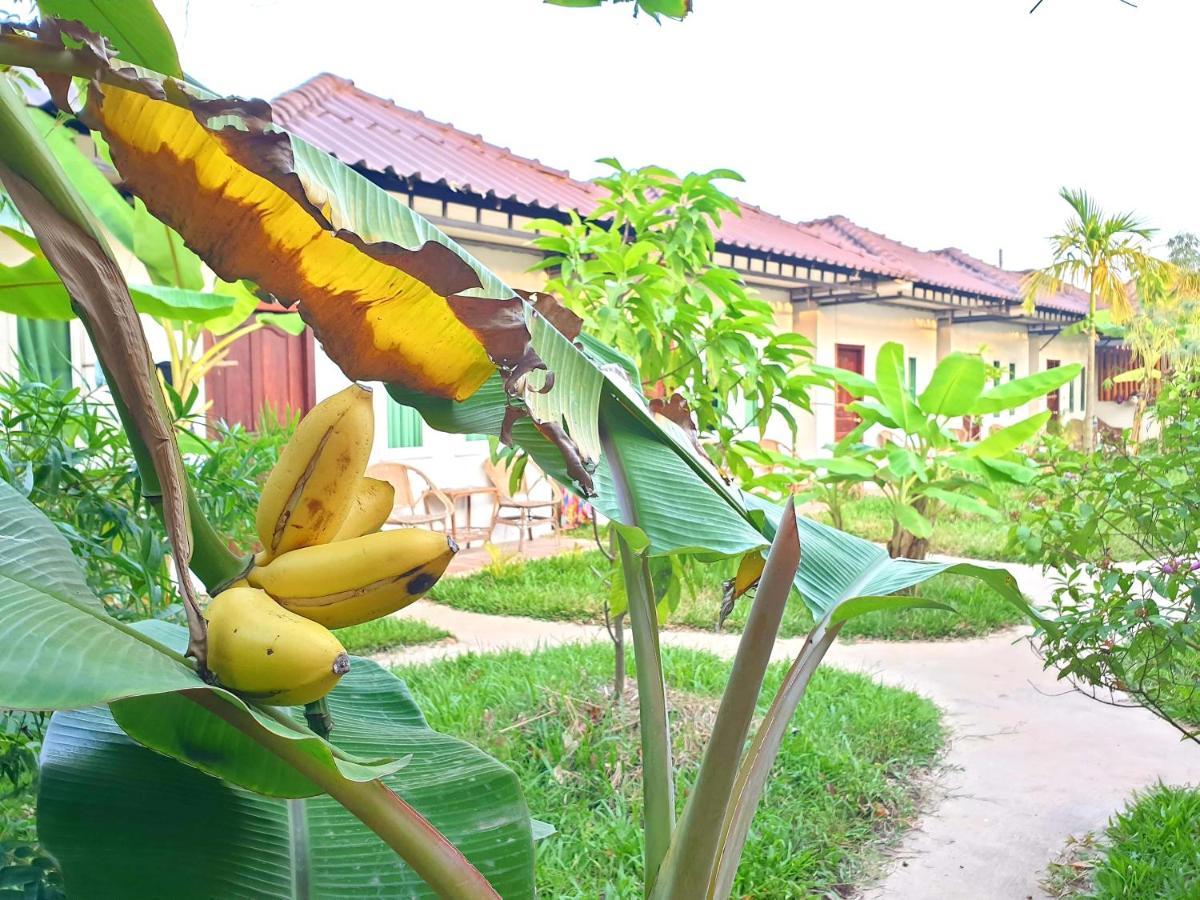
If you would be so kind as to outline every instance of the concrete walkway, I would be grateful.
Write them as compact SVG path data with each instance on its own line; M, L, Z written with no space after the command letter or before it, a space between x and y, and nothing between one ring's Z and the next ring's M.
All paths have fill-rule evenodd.
M1111 708L1069 691L1045 671L1020 631L1014 630L981 639L939 642L838 642L827 659L833 664L924 695L942 707L952 736L930 810L903 840L885 881L868 892L868 898L947 898L951 900L1016 900L1044 896L1037 884L1069 835L1099 829L1132 792L1161 779L1168 783L1200 782L1200 750L1178 741L1175 731L1141 710ZM471 651L527 650L573 642L608 641L604 627L467 613L421 601L404 612L449 630L458 640L377 657L388 664L424 661ZM737 635L667 630L662 642L732 656ZM1049 597L1049 581L1030 566L1006 565L1035 602ZM779 640L774 656L781 659L794 657L801 639Z

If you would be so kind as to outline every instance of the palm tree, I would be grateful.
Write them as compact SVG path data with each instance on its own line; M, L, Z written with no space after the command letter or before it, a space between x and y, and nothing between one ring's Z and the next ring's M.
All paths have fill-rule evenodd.
M1141 249L1154 233L1130 212L1107 217L1086 191L1061 188L1060 195L1071 207L1072 213L1062 232L1051 237L1053 261L1047 268L1030 272L1024 283L1025 306L1031 310L1040 297L1059 292L1069 285L1087 288L1089 298L1089 316L1085 326L1088 339L1087 384L1085 405L1084 450L1090 453L1094 446L1095 409L1098 393L1096 358L1097 331L1096 314L1099 307L1107 307L1114 323L1121 324L1134 314L1128 283L1139 275L1162 265Z

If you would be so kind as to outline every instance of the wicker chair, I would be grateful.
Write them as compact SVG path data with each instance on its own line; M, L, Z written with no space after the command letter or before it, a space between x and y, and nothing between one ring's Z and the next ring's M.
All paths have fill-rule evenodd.
M540 474L530 482L527 476L522 477L518 492L510 492L510 474L507 466L488 461L484 462L484 471L497 492L495 524L506 524L517 528L519 533L518 550L522 550L526 535L532 541L534 525L549 524L555 536L559 531L561 522L562 490L544 474ZM550 499L532 499L529 492L543 482L548 485L551 493Z
M386 524L425 528L450 533L453 528L453 504L444 492L437 488L424 473L412 466L400 463L378 463L370 467L366 474L371 477L386 481L392 485L395 491L395 504Z

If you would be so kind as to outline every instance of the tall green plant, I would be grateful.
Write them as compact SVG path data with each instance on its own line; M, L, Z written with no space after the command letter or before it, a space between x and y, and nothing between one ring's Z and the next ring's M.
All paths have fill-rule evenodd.
M1016 451L1039 432L1050 418L1049 411L1038 412L975 441L965 439L957 422L1018 408L1077 377L1080 367L1075 363L987 387L989 368L980 356L955 351L938 362L926 387L919 394L907 380L904 349L898 342L883 344L877 356L874 381L856 372L814 365L813 372L857 399L848 408L860 417L860 424L836 446L832 457L810 461L810 465L827 490L821 497L835 496L848 483L871 483L890 501L893 526L887 549L891 556L924 559L939 515L947 508L999 519L992 485L999 483L1028 483L1035 475ZM863 442L873 430L879 445Z
M533 243L548 255L537 267L551 273L545 288L583 319L583 330L632 359L645 393L669 415L676 393L685 400L701 442L717 464L741 479L751 476L745 450L736 439L749 428L765 429L772 417L782 420L795 436L795 411L809 409L807 386L797 368L809 358L810 342L801 335L779 328L771 305L752 294L736 271L714 263L715 232L723 217L741 214L737 201L723 192L718 181L742 179L734 172L723 169L680 176L658 165L628 170L612 159L603 160L613 173L593 182L605 192L586 219L572 212L568 223L543 218L529 225L539 232ZM747 404L755 413L746 417Z
M1088 347L1087 365L1088 381L1085 399L1084 450L1089 453L1094 449L1096 405L1099 387L1096 375L1097 313L1106 308L1116 323L1124 323L1132 314L1129 282L1139 274L1155 268L1157 263L1143 248L1155 232L1130 212L1108 216L1086 191L1063 188L1059 193L1072 211L1061 232L1051 237L1052 263L1029 274L1023 286L1027 307L1031 307L1042 297L1072 287L1082 287L1088 294L1089 313L1086 328Z
M931 604L900 592L944 571L979 578L1025 609L1013 578L999 569L890 558L882 549L742 492L721 478L674 425L664 425L647 404L629 358L585 334L575 340L394 197L294 136L277 130L253 106L213 98L193 86L145 72L135 81L91 35L65 37L51 21L38 38L0 34L0 61L89 78L94 112L130 185L152 213L171 222L203 258L219 259L228 277L248 277L299 302L332 355L352 378L385 378L392 394L444 430L496 435L520 445L548 474L594 497L618 531L637 654L646 824L646 892L661 897L728 896L754 811L796 704L844 620L881 608ZM42 809L47 838L70 880L92 878L123 893L236 893L251 883L268 892L352 893L367 889L458 897L532 895L532 827L513 775L470 747L429 731L399 681L361 660L327 699L336 727L331 741L303 727L297 714L268 710L201 678L179 652L185 644L202 659L204 626L188 637L162 623L122 624L101 612L52 527L23 499L0 484L0 576L16 586L0 594L0 707L58 709L47 737ZM187 506L192 535L168 505L169 533L184 576L187 560L212 591L221 588L241 561L215 532L175 466L173 433L165 430L129 296L83 206L8 96L0 106L0 172L47 249L101 353L145 483ZM675 823L666 688L659 663L651 562L683 555L717 559L763 553L772 548L697 785ZM784 604L794 589L819 621L762 723L750 721ZM129 136L177 134L191 128L191 138L133 154ZM140 867L126 866L112 847L140 846ZM431 334L440 340L434 357L420 340ZM197 178L197 153L205 154L207 177ZM218 828L186 807L205 809ZM556 377L534 376L540 362Z
M1175 726L1186 737L1200 743L1200 627L1197 623L1200 535L1195 526L1200 509L1196 475L1200 468L1200 376L1193 370L1178 373L1165 383L1154 410L1161 429L1158 439L1095 456L1062 453L1033 486L1044 501L1030 505L1013 531L1015 542L1031 560L1059 572L1048 613L1055 625L1038 639L1047 666L1085 693L1108 703L1143 705Z

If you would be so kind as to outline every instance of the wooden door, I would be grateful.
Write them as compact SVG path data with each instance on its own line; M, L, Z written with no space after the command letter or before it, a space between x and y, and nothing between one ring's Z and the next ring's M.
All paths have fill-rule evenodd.
M265 413L277 418L286 418L289 414L307 412L315 403L315 345L310 329L295 337L272 327L265 327L239 339L231 346L226 362L231 364L214 369L205 379L206 396L212 403L209 412L210 421L220 420L241 424L249 430L257 430ZM283 308L264 304L258 312L280 312ZM211 345L211 336L206 336L206 344Z
M844 388L838 386L836 390L835 405L835 439L840 440L852 431L861 421L861 417L846 408L855 400ZM864 374L864 347L860 345L837 344L835 348L837 367L855 372L859 374Z
M1057 389L1048 393L1046 397L1047 403L1047 408L1051 413L1053 418L1058 419L1060 412L1060 391ZM1061 363L1060 360L1047 360L1046 365L1047 369L1051 369L1059 367Z

